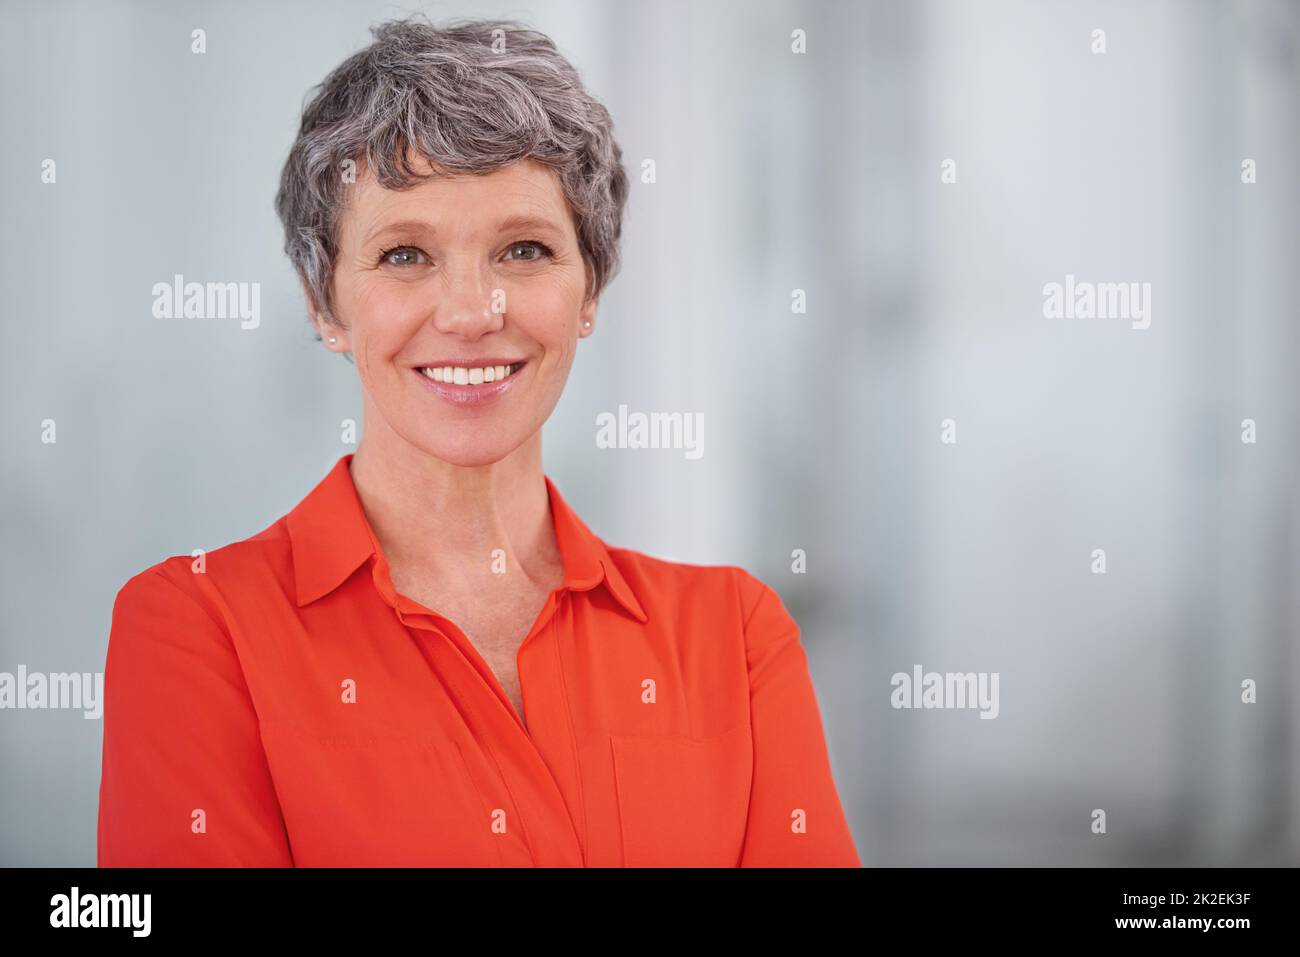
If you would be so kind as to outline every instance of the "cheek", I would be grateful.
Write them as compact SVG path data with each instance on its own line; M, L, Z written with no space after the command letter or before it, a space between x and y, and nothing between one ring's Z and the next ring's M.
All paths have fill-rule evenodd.
M566 285L541 283L532 286L510 291L508 302L514 302L514 308L507 307L507 315L513 324L527 337L540 344L549 352L558 355L573 352L576 340L580 302L574 291Z
M353 331L352 337L354 349L360 359L361 353L373 361L386 360L396 356L427 319L427 299L414 294L411 287L376 284L357 284L348 298L348 318Z

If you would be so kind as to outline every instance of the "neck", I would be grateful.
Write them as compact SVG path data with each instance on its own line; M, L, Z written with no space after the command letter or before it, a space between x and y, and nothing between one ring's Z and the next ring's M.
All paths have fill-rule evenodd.
M540 430L504 459L491 464L468 467L454 465L418 449L382 425L375 429L368 424L349 468L361 505L391 569L439 582L445 588L475 590L518 577L493 573L495 559L503 558L508 571L522 571L532 582L552 578L559 558L542 464Z

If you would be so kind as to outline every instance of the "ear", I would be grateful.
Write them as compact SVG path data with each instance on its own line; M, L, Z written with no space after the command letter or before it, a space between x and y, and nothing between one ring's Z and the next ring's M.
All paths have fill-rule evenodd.
M311 322L327 348L336 352L343 353L351 351L350 339L346 331L339 326L325 319L324 314L318 304L315 296L305 282L300 282L308 308Z
M579 337L585 337L589 336L594 332L598 302L598 299L593 298L584 303L580 311L579 318Z

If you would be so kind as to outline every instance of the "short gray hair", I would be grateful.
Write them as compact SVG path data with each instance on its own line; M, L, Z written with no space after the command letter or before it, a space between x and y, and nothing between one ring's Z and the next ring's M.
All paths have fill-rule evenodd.
M363 162L380 184L389 189L408 189L427 177L411 167L412 152L452 173L485 173L529 157L555 169L575 219L576 231L588 274L587 299L595 299L618 271L621 222L629 186L608 110L585 91L577 72L548 36L510 20L458 19L439 26L409 18L372 27L373 43L336 67L316 89L304 109L300 129L284 166L275 205L285 231L285 251L327 322L334 322L330 290L337 245L337 223L345 201L344 161Z

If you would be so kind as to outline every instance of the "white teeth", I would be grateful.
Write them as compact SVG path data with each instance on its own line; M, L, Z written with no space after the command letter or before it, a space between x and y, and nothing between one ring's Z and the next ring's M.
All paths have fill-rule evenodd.
M427 367L420 370L423 374L435 381L464 385L476 385L490 383L506 378L516 367L503 365L482 367Z

